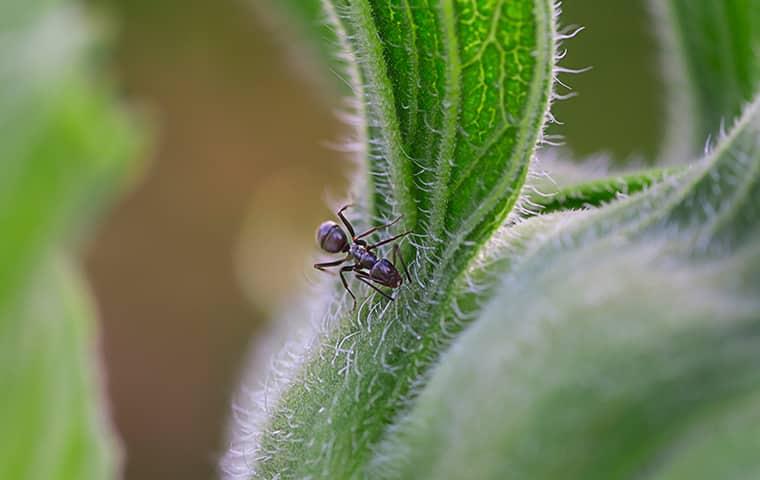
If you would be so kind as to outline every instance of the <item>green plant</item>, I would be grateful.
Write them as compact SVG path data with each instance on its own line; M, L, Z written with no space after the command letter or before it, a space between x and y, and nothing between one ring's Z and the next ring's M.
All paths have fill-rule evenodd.
M0 203L0 435L0 479L112 479L116 471L116 443L104 419L92 351L93 330L91 306L70 256L83 229L116 190L135 151L135 135L126 117L115 109L110 92L92 78L89 34L80 11L61 1L4 0L0 5Z
M550 0L437 1L330 0L324 5L334 30L313 28L319 37L335 31L341 41L358 106L362 171L356 184L354 222L365 227L400 214L413 235L403 252L412 262L413 280L392 304L362 290L358 312L337 283L324 284L324 295L302 315L319 319L282 358L259 404L241 408L237 435L225 464L230 478L609 478L641 476L664 478L754 478L759 472L760 396L760 207L760 1L667 0L653 3L668 52L665 62L672 82L671 135L658 169L575 183L543 184L529 173L555 94L563 34L557 33L557 8ZM104 417L92 349L92 309L72 258L92 219L119 189L140 142L132 126L92 69L92 37L82 13L62 0L5 0L0 5L0 353L0 479L107 479L116 477L118 448ZM717 140L701 160L694 152L709 134ZM316 2L288 2L313 14ZM722 135L720 123L741 115Z
M363 167L354 196L360 207L353 220L364 227L400 215L413 238L404 253L413 260L414 282L401 289L392 304L365 291L356 313L344 291L332 283L325 300L310 313L321 319L282 357L258 403L240 409L239 432L225 463L229 478L621 478L639 476L666 478L739 478L757 471L759 388L760 252L757 241L760 230L760 98L751 100L760 80L760 4L755 0L660 2L658 19L671 56L666 59L675 92L671 119L673 134L661 164L692 158L688 167L633 173L536 193L529 168L549 115L557 75L570 72L556 65L564 35L557 33L558 8L551 0L518 0L493 2L333 0L324 5L342 45L359 110ZM743 109L743 114L703 159L694 158L695 144Z

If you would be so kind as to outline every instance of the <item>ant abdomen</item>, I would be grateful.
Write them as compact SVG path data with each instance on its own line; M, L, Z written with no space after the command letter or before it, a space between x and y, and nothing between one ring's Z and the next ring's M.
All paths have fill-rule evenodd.
M375 263L370 270L370 277L374 280L383 285L392 288L398 288L402 283L402 278L400 274L393 264L386 259L381 259Z

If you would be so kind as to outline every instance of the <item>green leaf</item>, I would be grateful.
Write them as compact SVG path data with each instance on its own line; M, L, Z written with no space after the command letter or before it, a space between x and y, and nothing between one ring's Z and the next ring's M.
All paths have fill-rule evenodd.
M404 409L413 388L421 383L429 365L464 323L452 306L453 297L467 277L470 263L517 202L550 103L556 46L553 2L523 0L486 2L405 0L338 0L327 6L350 56L355 59L354 86L365 119L362 134L366 141L366 175L356 190L359 206L352 219L362 228L402 214L401 223L414 234L406 256L417 255L410 265L414 280L399 290L392 304L367 289L360 290L358 312L352 312L350 299L342 292L315 330L306 335L303 344L291 351L282 377L271 382L257 418L244 418L226 464L230 477L353 478L362 475L373 447L395 414Z
M714 138L723 122L737 116L745 103L751 100L760 82L760 0L652 0L652 6L660 22L660 30L667 52L662 62L669 77L669 92L672 100L669 115L670 130L666 150L671 159L683 161L699 153L708 137Z
M745 260L755 267L748 273L758 278L760 259L758 248L730 260L720 260L695 267L666 254L667 245L641 243L621 250L612 246L571 250L537 272L516 272L481 318L471 326L446 354L407 418L390 434L375 460L371 478L458 479L546 478L587 479L628 478L648 474L656 479L661 463L679 463L677 448L688 450L701 439L690 432L732 410L734 402L760 395L760 344L757 288L741 288L735 277ZM736 425L735 442L757 445L755 425ZM745 455L746 467L758 469L757 458ZM679 478L741 478L703 475ZM720 461L720 450L713 450L709 459Z
M90 352L92 337L91 313L70 266L51 260L53 251L62 250L88 226L105 201L116 192L135 151L136 138L126 117L115 109L110 92L91 79L88 54L89 34L78 11L58 1L8 0L0 3L0 114L0 226L2 239L0 253L0 381L3 394L0 427L0 478L26 479L108 479L115 474L113 441L107 430Z
M381 219L403 213L407 227L439 241L434 246L441 250L450 238L470 238L481 243L506 215L516 199L539 133L551 92L554 43L551 5L544 2L494 2L478 5L467 2L443 2L438 6L408 1L338 1L334 7L351 51L358 62L357 85L367 111L370 214Z
M46 251L73 222L80 226L99 209L117 180L122 178L128 165L126 161L134 152L134 136L125 117L111 110L111 100L103 88L88 80L84 54L86 38L81 20L75 11L58 7L40 8L38 15L7 26L0 49L0 83L9 87L0 90L0 109L2 173L0 177L0 224L3 234L3 247L0 252L0 310L13 298L14 292ZM26 2L4 2L0 10L0 19L27 14ZM30 1L28 9L36 5Z
M115 452L116 443L106 423L103 409L98 374L98 363L93 353L94 338L93 309L81 281L67 262L48 259L31 281L17 307L4 314L0 338L0 389L4 392L0 417L0 479L33 480L102 480L114 477L116 471Z
M569 478L739 478L759 471L757 425L760 385L760 213L760 101L759 97L713 154L688 171L667 180L638 195L599 210L571 217L547 238L531 240L531 251L498 267L506 279L482 315L446 352L409 413L387 433L373 460L372 478Z
M541 186L534 186L535 190L530 192L526 201L528 209L538 213L546 214L561 211L598 207L623 197L635 194L673 175L676 170L672 169L658 169L629 173L622 173L616 176L600 178L565 186L545 181Z

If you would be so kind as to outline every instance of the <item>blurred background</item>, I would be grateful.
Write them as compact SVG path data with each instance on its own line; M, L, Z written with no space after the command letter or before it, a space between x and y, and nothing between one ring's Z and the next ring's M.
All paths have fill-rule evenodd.
M352 169L351 162L330 144L339 144L349 133L335 115L341 103L339 80L324 67L318 49L308 44L298 21L260 0L89 0L97 13L113 28L111 75L129 102L154 125L154 136L143 177L104 219L86 253L86 264L102 319L102 345L113 417L126 449L125 473L128 480L180 479L201 480L216 478L218 457L224 452L230 406L250 343L312 277L314 226L331 215L328 205L344 197ZM584 25L587 30L565 44L569 51L564 67L594 67L588 73L563 78L580 96L556 105L553 112L565 124L551 128L566 138L565 157L578 159L604 152L617 164L650 161L656 154L662 130L662 83L659 76L658 47L643 0L568 0L564 5L563 25Z

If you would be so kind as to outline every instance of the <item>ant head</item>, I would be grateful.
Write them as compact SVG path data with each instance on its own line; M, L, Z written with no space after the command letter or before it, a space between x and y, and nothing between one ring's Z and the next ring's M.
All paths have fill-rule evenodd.
M316 239L319 245L324 251L331 253L336 253L348 251L349 245L348 239L344 231L335 222L329 221L325 221L318 227Z

